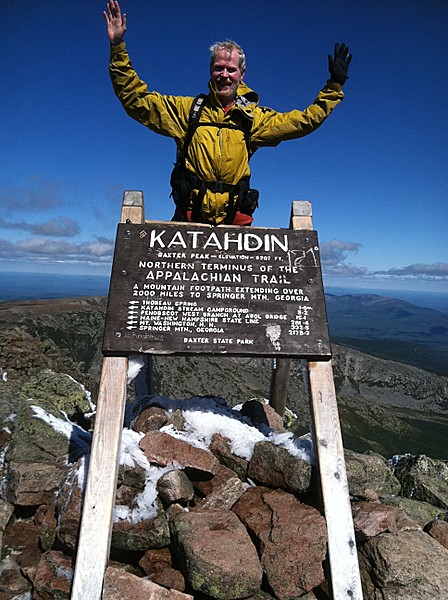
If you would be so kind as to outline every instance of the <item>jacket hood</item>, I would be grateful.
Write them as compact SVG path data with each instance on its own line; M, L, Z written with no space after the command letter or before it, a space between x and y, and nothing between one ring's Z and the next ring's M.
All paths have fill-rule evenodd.
M239 94L237 95L244 98L249 102L258 104L259 100L259 95L254 91L250 88L249 88L243 80L239 85L237 93Z
M259 95L245 84L243 80L238 87L237 93L237 97L240 100L236 102L244 107L250 104L258 104L259 100ZM210 92L217 103L220 104L216 97L215 91L209 80L208 87Z

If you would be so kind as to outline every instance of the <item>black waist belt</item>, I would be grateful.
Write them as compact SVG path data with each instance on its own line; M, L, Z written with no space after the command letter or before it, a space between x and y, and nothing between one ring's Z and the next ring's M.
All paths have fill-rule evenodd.
M226 217L223 223L232 224L243 197L249 189L250 176L246 176L242 178L235 184L229 184L222 181L206 181L201 179L194 174L188 173L188 177L190 180L194 189L198 189L198 194L194 202L192 209L192 221L197 221L200 219L201 207L206 191L209 190L213 193L229 193L229 202Z
M235 184L229 184L222 181L211 181L213 182L203 181L198 179L201 183L205 184L207 189L214 193L223 193L230 192L238 187L239 183Z

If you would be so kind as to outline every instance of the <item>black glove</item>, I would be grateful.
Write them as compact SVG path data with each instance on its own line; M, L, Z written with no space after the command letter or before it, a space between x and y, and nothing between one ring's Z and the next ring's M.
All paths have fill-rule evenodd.
M328 56L330 76L331 80L342 85L343 85L348 78L348 68L352 59L352 55L349 53L349 49L342 42L341 46L337 43L335 44L334 57Z

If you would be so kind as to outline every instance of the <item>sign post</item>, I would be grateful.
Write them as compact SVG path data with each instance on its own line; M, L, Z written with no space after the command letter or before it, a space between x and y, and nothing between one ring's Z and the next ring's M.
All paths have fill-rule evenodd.
M100 386L97 403L97 407L83 507L75 568L71 596L71 600L100 600L101 596L105 571L109 560L113 513L116 492L120 446L126 400L126 383L129 358L125 356L103 357ZM144 218L143 193L131 191L124 194L121 218L122 222L142 223Z

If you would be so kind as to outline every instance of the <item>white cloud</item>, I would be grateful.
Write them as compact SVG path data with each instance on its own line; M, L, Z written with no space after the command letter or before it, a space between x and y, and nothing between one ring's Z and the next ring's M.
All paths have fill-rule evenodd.
M42 263L67 262L106 263L110 263L112 260L114 247L114 241L101 238L93 242L73 243L63 240L36 237L12 243L5 240L0 240L0 258L7 260L36 261Z
M325 242L321 244L320 248L322 259L322 269L324 274L347 279L371 280L389 278L389 279L404 280L408 279L426 281L448 281L448 263L441 262L430 264L423 264L419 263L401 267L392 267L386 270L376 271L369 270L368 268L351 264L346 262L350 255L357 252L362 245L357 242L346 242L336 239L329 242Z
M37 235L59 237L72 237L76 235L80 232L80 226L78 222L73 219L64 216L60 216L42 223L35 224L22 221L21 222L7 221L0 217L0 228L27 231L33 234Z
M346 242L336 239L329 242L325 242L321 244L320 249L322 260L322 264L326 266L337 266L344 262L349 253L356 253L362 244L354 242Z
M402 267L397 267L382 271L376 271L374 275L390 276L396 278L412 278L438 280L448 280L448 263L438 262L439 263L427 264L417 263Z

